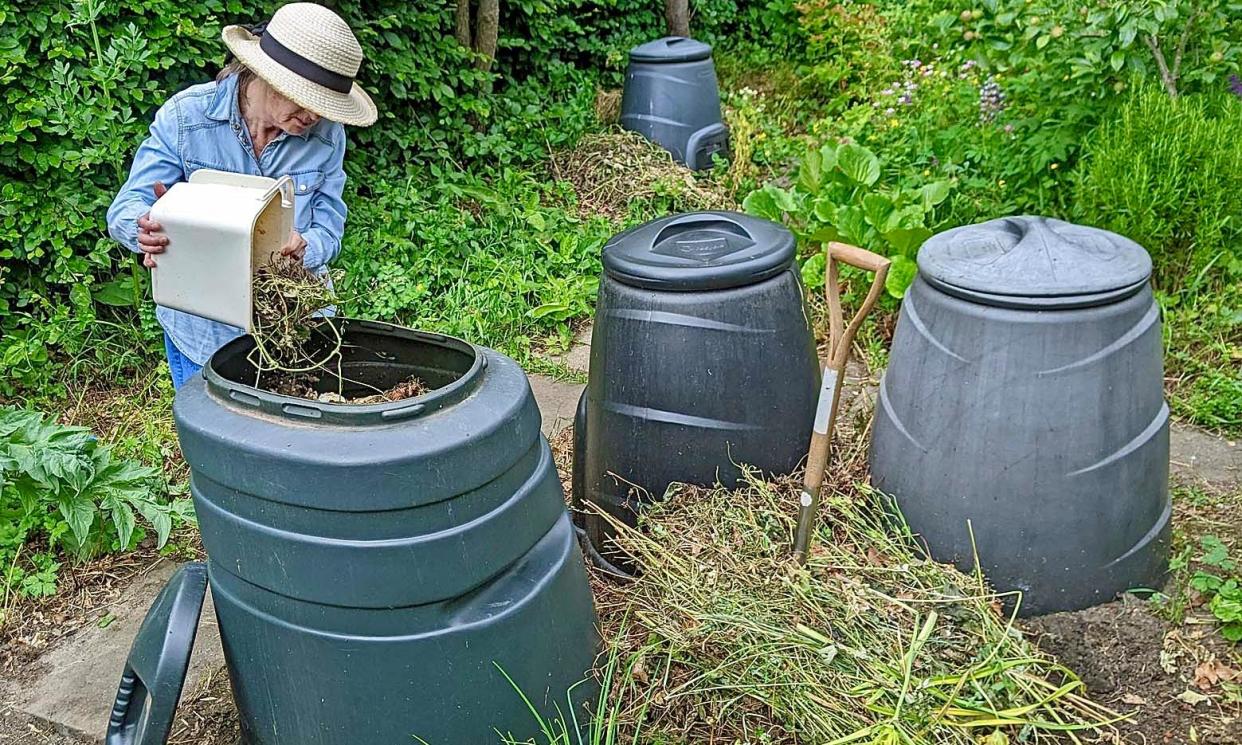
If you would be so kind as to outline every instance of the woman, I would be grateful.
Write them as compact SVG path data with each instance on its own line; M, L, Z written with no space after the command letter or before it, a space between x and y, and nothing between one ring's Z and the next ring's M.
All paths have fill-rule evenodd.
M278 9L268 24L250 29L234 25L223 29L222 38L235 57L214 82L193 86L175 95L157 111L149 136L137 150L128 180L110 206L107 217L110 236L131 251L143 254L144 265L158 272L158 256L168 248L169 239L149 216L150 206L175 182L187 180L194 171L204 168L277 178L287 175L294 179L296 199L295 227L281 251L287 256L300 257L306 267L321 272L339 253L347 209L341 198L346 175L342 167L346 144L343 125L369 126L377 117L371 98L353 81L362 60L362 49L348 25L333 11L312 3L292 3ZM240 329L166 307L157 307L157 317L165 333L165 347L173 382L177 388L198 372L216 350L244 332Z

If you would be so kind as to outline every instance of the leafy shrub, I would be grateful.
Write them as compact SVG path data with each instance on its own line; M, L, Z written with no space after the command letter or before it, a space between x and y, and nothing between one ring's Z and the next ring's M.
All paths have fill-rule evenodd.
M514 169L502 170L489 182L468 174L435 168L430 182L388 181L365 201L357 201L341 262L347 273L341 287L349 314L390 320L461 336L520 354L534 336L565 329L564 320L588 315L594 302L602 243L614 232L614 225L603 219L581 220L573 208L571 192Z
M1242 642L1242 577L1236 576L1237 564L1229 558L1227 548L1217 536L1205 535L1200 538L1201 554L1198 559L1208 569L1200 569L1190 578L1190 586L1205 598L1207 608L1219 622L1221 635L1227 640L1233 642Z
M60 426L47 421L38 412L0 407L0 525L0 559L5 587L30 595L49 595L55 591L56 551L62 549L78 560L107 550L126 550L147 535L134 514L141 515L154 531L161 547L176 523L190 519L191 511L187 500L164 501L162 479L158 471L128 460L117 459L84 428ZM19 554L27 544L45 547L22 564Z
M0 99L5 103L0 130L0 333L0 395L47 386L57 368L49 362L85 358L103 368L116 362L89 339L102 321L129 328L137 324L133 309L147 306L140 272L106 236L104 213L156 108L176 90L211 78L226 58L218 33L225 24L262 20L282 3L278 0L138 0L129 4L90 0L38 0L20 5L0 0ZM321 0L339 11L355 30L368 56L359 80L375 98L381 117L373 128L353 131L347 166L351 174L404 179L404 169L466 158L491 165L525 163L571 141L588 126L593 79L575 68L613 59L616 74L628 45L662 33L661 9L641 0L521 0L505 3L498 59L491 72L480 71L452 33L454 0ZM736 22L736 0L705 0L695 4L694 28L708 38ZM158 327L145 322L140 348L158 349ZM141 363L140 351L123 356L127 364Z
M816 250L802 265L803 278L812 289L823 285L825 256L818 246L832 241L841 241L869 249L890 257L894 261L885 287L893 297L902 297L915 275L917 249L932 235L933 211L949 194L951 186L948 181L935 181L918 188L879 185L881 166L879 158L867 148L849 142L838 145L830 143L806 153L791 189L785 189L773 183L751 193L743 203L747 212L775 220L784 220L803 244L815 246Z
M1085 155L1073 184L1073 215L1076 220L1124 234L1145 247L1153 257L1156 284L1166 315L1165 331L1170 343L1168 363L1175 386L1174 408L1201 424L1235 430L1242 425L1242 377L1237 368L1237 349L1242 337L1242 144L1237 135L1237 123L1242 120L1242 100L1230 94L1186 95L1174 100L1153 85L1134 91L1114 117L1086 138Z

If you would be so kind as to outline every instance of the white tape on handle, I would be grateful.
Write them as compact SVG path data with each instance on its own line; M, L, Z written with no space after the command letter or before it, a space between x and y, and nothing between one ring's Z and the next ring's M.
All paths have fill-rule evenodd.
M825 368L821 387L818 398L814 429L815 433L827 436L833 398L839 373L833 368Z

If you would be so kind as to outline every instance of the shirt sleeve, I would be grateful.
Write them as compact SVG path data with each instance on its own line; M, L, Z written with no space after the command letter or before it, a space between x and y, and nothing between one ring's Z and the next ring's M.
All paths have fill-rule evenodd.
M342 166L346 148L344 126L338 126L333 141L333 150L325 170L325 179L322 185L314 194L311 209L310 226L302 236L307 242L303 263L308 269L317 270L332 262L339 254L347 213L347 209L342 197L346 177Z
M169 101L157 111L148 136L139 147L134 157L129 176L107 211L107 223L109 235L132 252L138 252L137 235L137 220L148 212L155 201L154 184L161 181L167 188L184 179L184 171L178 150L179 132L179 120L176 101Z

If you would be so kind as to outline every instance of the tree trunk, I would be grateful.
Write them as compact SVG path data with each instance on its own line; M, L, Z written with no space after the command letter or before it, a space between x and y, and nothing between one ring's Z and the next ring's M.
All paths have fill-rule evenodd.
M460 44L468 49L472 48L472 44L470 22L470 0L457 0L455 15L455 37Z
M665 0L665 13L669 35L689 37L689 0Z
M476 18L476 29L474 50L482 56L477 63L478 68L485 71L489 70L496 54L498 37L499 15L499 0L479 0Z

